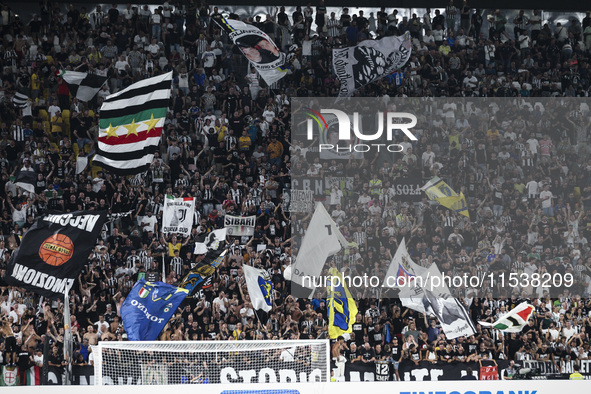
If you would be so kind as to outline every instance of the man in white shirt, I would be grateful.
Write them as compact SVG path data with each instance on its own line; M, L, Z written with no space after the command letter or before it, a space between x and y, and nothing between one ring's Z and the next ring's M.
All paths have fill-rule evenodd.
M100 314L102 315L99 315L99 321L98 321L93 324L97 327L97 334L99 338L103 335L101 334L108 332L109 328L109 324L108 322L104 320L104 315Z
M120 74L124 71L129 64L126 59L125 56L126 55L121 55L119 59L115 64L115 67Z
M478 85L478 81L476 77L472 75L472 71L468 71L463 81L464 88L466 88L475 89Z
M202 55L203 67L205 71L207 76L209 76L213 73L211 72L214 67L216 63L216 56L209 45L207 45L206 50Z
M553 204L552 202L553 196L552 192L548 189L550 189L550 185L546 184L544 187L544 189L540 194L540 198L542 202L542 207L544 215L549 216L553 216L553 207L552 209Z
M577 328L573 327L571 321L569 320L567 320L565 326L562 331L563 336L565 336L567 341L574 335L577 333Z
M147 214L147 215L142 218L141 223L142 230L144 233L149 232L151 231L155 233L155 228L157 221L157 220L156 216L154 216L152 211L148 209Z
M431 30L426 30L426 32L422 40L427 46L431 48L435 48L435 38L431 32Z
M435 157L435 153L431 151L431 145L427 145L426 151L422 153L422 164L424 169L429 169L433 166Z
M52 105L48 108L49 117L52 118L53 118L59 110L61 112L60 106L59 108L57 100L54 100Z
M536 199L539 193L539 184L536 180L531 179L530 180L526 185L526 187L528 191L528 197L531 199Z
M132 19L133 15L133 11L130 3L128 3L126 7L121 13L126 21L130 21Z
M227 313L227 309L229 305L229 302L223 290L219 293L219 297L213 300L213 305L215 309L216 305L218 306L220 311L225 314Z
M159 53L160 49L160 47L158 44L158 42L156 38L152 39L152 43L147 47L147 51L154 56L155 56Z
M540 10L534 10L532 15L527 22L528 23L526 24L531 26L531 32L532 40L537 40L537 38L541 30L541 17L539 11Z
M346 213L341 209L341 205L337 203L336 208L336 209L332 211L331 216L335 223L339 224L343 223L346 218Z
M246 302L240 311L241 318L243 325L247 325L248 323L248 318L251 317L251 318L255 316L254 311L250 302Z
M268 105L262 115L267 123L271 124L273 121L275 117L275 113L272 107L273 106Z
M539 142L535 137L534 133L531 133L530 137L526 142L529 146L531 153L537 158L538 151L539 147Z

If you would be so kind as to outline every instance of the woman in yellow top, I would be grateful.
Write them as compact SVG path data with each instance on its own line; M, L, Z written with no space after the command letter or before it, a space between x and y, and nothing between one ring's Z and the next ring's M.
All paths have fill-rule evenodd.
M220 119L216 119L214 129L217 134L217 137L218 143L224 141L226 133L227 133L227 127L223 124L221 123Z
M246 152L250 150L251 148L252 142L250 137L248 134L247 130L243 130L242 135L239 139L238 144L240 152L241 151Z
M180 254L181 244L181 243L177 241L177 240L176 236L173 236L171 240L168 244L168 247L169 257L174 257L175 255L175 251L179 251Z
M63 120L62 115L60 110L58 109L53 117L51 117L51 132L53 137L56 137L61 140L62 139L63 125Z
M182 244L178 240L176 235L173 235L168 243L165 243L165 239L163 235L161 243L167 245L168 251L168 256L170 257L174 257L177 250L180 252L181 248L187 244L189 240L189 236Z
M31 80L32 98L34 100L38 98L39 96L41 85L38 72L38 69L35 69L35 70L31 76Z
M499 130L493 127L487 131L487 136L491 142L495 142L499 140L500 135Z

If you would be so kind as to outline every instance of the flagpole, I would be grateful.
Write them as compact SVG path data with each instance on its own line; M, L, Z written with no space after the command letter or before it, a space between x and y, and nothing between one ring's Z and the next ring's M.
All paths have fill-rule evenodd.
M258 315L257 310L253 308L253 310L258 321L261 326L266 334L268 335L269 333L265 326L260 319Z
M166 277L165 270L165 254L163 251L162 258L162 282L165 282Z
M70 314L69 295L70 287L67 288L64 294L64 355L64 359L67 363L65 370L65 378L64 385L70 385L73 348Z

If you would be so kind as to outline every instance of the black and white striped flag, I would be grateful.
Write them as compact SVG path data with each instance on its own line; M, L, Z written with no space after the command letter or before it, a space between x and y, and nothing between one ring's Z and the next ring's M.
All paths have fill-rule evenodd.
M93 159L93 163L119 175L133 175L146 171L152 162L154 154L158 148L171 94L172 71L161 75L140 81L106 98L100 110L98 145L97 153Z
M87 102L91 100L99 91L107 80L107 76L102 76L75 71L64 70L60 75L66 83L73 97L77 97L80 101Z
M16 92L13 97L12 100L13 105L18 108L25 108L27 105L29 98L28 96L19 92Z

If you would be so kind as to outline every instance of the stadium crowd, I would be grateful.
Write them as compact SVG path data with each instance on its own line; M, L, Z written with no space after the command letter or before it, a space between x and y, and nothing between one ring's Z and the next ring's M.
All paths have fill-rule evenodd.
M223 227L224 213L258 216L253 238L232 240L229 254L203 299L189 299L161 334L161 340L307 339L327 336L326 301L293 298L283 275L298 247L293 238L302 234L304 218L284 210L283 194L290 187L291 163L305 163L299 146L290 144L290 98L336 96L339 86L332 73L331 49L409 31L413 40L413 56L403 69L358 91L358 96L425 97L510 97L519 108L527 97L556 97L520 115L505 107L481 124L477 114L460 105L430 116L431 127L390 166L378 166L371 159L343 161L332 166L310 165L308 177L357 175L350 190L329 190L323 197L328 210L351 243L337 264L386 267L404 236L410 253L421 266L437 262L443 270L474 273L494 271L572 273L580 284L553 298L531 286L505 296L482 294L468 304L472 319L493 322L522 300L530 300L537 312L522 333L507 335L478 326L478 334L465 339L447 340L438 323L400 305L397 299L380 299L365 293L358 301L360 312L349 340L336 342L335 355L342 352L350 362L421 360L440 362L492 359L564 361L589 358L591 295L591 163L588 151L590 109L561 99L590 96L591 16L572 18L564 26L544 24L539 10L518 13L509 32L504 12L475 10L467 4L400 18L397 10L383 8L375 14L329 13L323 3L300 8L288 16L283 6L270 15L248 17L248 21L270 35L284 51L294 43L302 47L287 76L269 87L216 25L221 10L194 1L167 3L155 9L130 4L90 10L44 0L31 21L22 20L4 3L1 11L0 198L1 212L0 273L34 219L48 210L106 209L131 215L115 218L98 243L70 298L77 364L93 363L91 347L99 341L126 340L119 309L138 277L166 270L165 282L177 285L195 262L192 247L213 229ZM146 175L123 178L91 166L76 175L76 156L92 153L98 134L97 120L103 99L138 80L173 70L173 92L160 151ZM1 363L41 363L44 338L50 336L53 346L49 365L63 366L63 302L46 300L0 283ZM392 188L398 178L414 177L425 182L436 174L468 197L471 220L425 200L412 206L398 202ZM196 197L195 227L186 239L160 233L164 194ZM268 314L253 311L245 291L241 263L267 268L275 285L275 308ZM59 73L63 68L110 76L93 101L84 103L72 98ZM14 185L16 173L31 168L39 175L33 195ZM10 100L16 91L31 97L31 106L19 111Z

